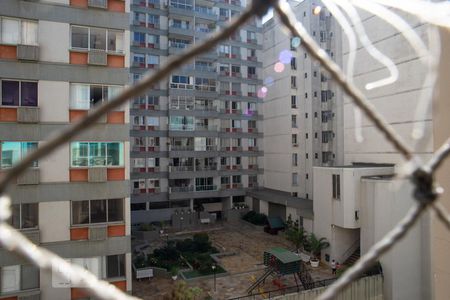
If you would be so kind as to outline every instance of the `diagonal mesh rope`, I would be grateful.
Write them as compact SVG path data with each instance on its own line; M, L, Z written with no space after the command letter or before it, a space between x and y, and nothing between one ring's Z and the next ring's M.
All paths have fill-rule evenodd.
M91 126L106 113L122 105L128 101L144 93L154 84L168 76L173 71L197 56L214 48L219 42L228 38L245 23L253 17L262 17L270 7L274 7L283 24L293 36L299 36L302 40L301 46L327 70L338 84L353 101L384 135L387 140L408 160L412 160L418 165L419 161L412 153L411 149L366 99L362 92L357 89L345 76L340 67L329 58L324 50L319 47L301 24L297 20L290 7L285 1L280 3L275 0L253 0L251 5L237 18L232 21L228 26L208 39L190 48L182 54L170 60L158 71L145 78L133 86L127 88L111 100L98 107L77 123L58 133L32 153L8 171L0 181L0 194L5 194L8 185L28 167L35 161L47 155ZM355 279L407 234L409 230L420 217L426 209L430 207L435 211L438 218L450 229L450 216L446 209L436 200L440 190L434 181L433 175L436 170L450 154L450 139L437 151L430 161L410 174L411 179L416 188L414 194L417 202L400 222L378 242L350 269L321 295L319 299L333 299ZM98 279L92 274L80 267L72 264L45 249L33 244L18 231L7 224L7 220L11 215L9 198L4 196L0 198L0 244L9 250L19 254L35 265L46 271L51 271L58 267L65 269L61 275L75 283L83 284L88 292L100 299L122 299L126 300L137 299L122 292L111 284ZM434 22L438 25L447 26L446 22Z

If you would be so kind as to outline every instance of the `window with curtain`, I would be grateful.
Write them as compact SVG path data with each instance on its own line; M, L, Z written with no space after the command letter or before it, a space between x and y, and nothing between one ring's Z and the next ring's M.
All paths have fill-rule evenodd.
M71 142L71 167L87 167L110 166L116 166L120 167L124 165L124 147L123 142L111 142L107 143L103 142Z
M0 17L0 21L1 35L0 43L7 44L12 44L16 45L20 44L29 45L38 45L38 24L36 21L16 19L3 17Z
M124 44L124 32L122 31L91 27L71 26L71 47L74 49L93 50L110 51L110 52L123 53L125 45ZM141 36L135 32L134 37L134 41L141 41ZM145 34L143 34L144 42L145 44Z

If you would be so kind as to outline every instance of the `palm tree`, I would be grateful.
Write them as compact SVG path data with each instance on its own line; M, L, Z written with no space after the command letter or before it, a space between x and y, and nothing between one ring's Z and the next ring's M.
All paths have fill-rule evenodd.
M302 248L305 242L306 242L307 236L306 232L303 227L299 228L293 227L289 227L286 231L285 235L287 240L293 243L296 248L297 252L299 252L300 248Z
M311 252L316 259L319 259L320 255L322 250L327 248L331 245L330 244L326 239L325 237L318 239L313 232L309 236L309 244L311 251Z

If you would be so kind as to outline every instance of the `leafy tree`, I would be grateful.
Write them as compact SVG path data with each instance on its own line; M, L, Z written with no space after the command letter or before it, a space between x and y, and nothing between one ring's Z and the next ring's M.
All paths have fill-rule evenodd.
M290 227L286 230L285 235L287 240L293 243L297 250L298 251L303 247L307 239L307 235L305 230L302 228Z
M197 233L199 234L194 234L193 239L195 249L193 250L200 252L206 252L210 250L211 248L211 241L210 243L208 234L204 233Z
M309 246L313 255L314 255L316 259L318 259L320 255L322 250L327 248L331 245L330 244L324 237L319 239L316 237L314 233L311 233L309 236Z

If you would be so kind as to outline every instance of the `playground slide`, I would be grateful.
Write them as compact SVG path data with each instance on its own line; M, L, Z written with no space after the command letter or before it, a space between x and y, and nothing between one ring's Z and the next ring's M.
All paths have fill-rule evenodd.
M247 290L247 293L250 294L251 294L253 290L257 287L270 275L275 271L271 268L268 268Z

